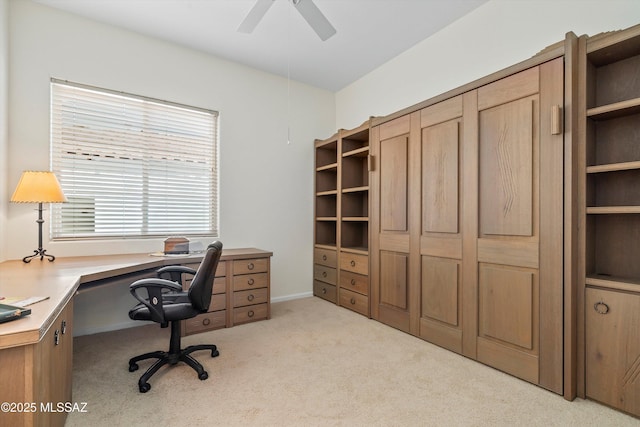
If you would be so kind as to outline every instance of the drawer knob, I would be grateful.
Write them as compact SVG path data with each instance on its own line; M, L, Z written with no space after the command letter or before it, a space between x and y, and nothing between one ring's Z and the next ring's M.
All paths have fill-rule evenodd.
M247 266L248 270L252 270L254 269L254 265L253 263L249 263Z
M203 322L202 322L204 326L208 326L210 323L210 319L208 318L203 319Z
M322 293L325 294L327 293L327 289L326 288L322 288Z
M250 286L254 284L255 282L253 278L250 278L247 283L249 284L247 285L251 285Z
M608 305L602 301L600 301L594 304L594 310L598 313L603 315L608 313L610 309Z
M356 301L355 298L352 297L350 300L350 303L353 305L355 305Z
M322 277L326 278L327 276L327 272L325 271L322 272Z
M247 312L247 316L250 318L254 316L254 314L255 314L253 310L251 310Z
M253 296L255 295L251 294L247 296L248 301L253 301L255 297Z
M351 279L350 284L353 286L355 286L356 282L355 279Z
M351 266L354 267L355 267L356 263L354 260L351 260L350 263Z
M327 260L327 256L325 255L323 255L322 258L323 261L326 261Z

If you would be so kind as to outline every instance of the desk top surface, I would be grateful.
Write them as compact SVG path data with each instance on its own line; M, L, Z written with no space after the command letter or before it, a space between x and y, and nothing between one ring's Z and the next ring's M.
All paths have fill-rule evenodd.
M29 306L33 312L26 317L9 322L0 324L0 349L22 345L37 343L44 335L53 321L73 296L80 285L86 283L150 269L155 269L168 265L191 263L197 263L201 261L203 254L179 256L151 256L147 254L123 254L115 255L76 257L61 257L52 262L36 259L27 264L18 259L0 263L0 296L13 299L14 297L25 298L35 296L45 296L50 298ZM272 252L251 248L224 249L221 260L243 259L272 256Z

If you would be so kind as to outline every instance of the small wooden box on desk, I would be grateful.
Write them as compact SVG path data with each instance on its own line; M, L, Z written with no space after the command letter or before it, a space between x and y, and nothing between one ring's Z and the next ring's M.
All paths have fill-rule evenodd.
M212 298L209 311L204 314L197 316L182 323L182 335L189 335L207 331L270 318L270 257L273 253L254 249L245 249L241 250L225 250L217 268L212 294ZM185 289L189 288L191 277L182 284ZM186 264L189 268L197 269L199 263Z

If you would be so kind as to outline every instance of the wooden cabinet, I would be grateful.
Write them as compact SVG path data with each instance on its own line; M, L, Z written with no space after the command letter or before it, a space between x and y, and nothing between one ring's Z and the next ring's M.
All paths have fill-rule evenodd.
M341 130L333 136L325 140L316 140L315 145L315 160L316 164L315 181L316 186L315 203L314 295L353 310L369 317L368 261L369 249L369 179L371 163L369 152L369 121L354 130Z
M188 335L254 321L270 319L270 259L271 253L255 249L231 249L224 252L218 265L212 292L212 298L208 312L182 322L182 335ZM185 290L189 288L191 277L187 277L183 286ZM198 269L199 263L185 264L194 269Z
M578 387L579 393L640 417L640 390L637 379L640 351L638 335L640 300L640 263L637 256L640 249L640 130L640 25L624 31L580 38L580 86L585 89L580 104L580 126L584 140L583 198L582 202L584 227L580 264L584 275L583 301L584 325L584 380Z
M562 376L563 228L563 135L551 123L561 121L559 114L563 103L563 60L557 58L382 123L372 128L371 149L375 164L371 188L372 210L371 278L372 318L559 393L563 392Z
M66 418L65 405L73 404L72 395L73 328L73 300L71 300L59 314L41 340L36 344L7 348L0 351L0 359L4 365L12 367L2 371L0 379L0 401L18 405L15 412L2 412L2 424L14 426L64 426Z
M270 318L270 304L269 297L270 293L269 272L269 258L254 258L250 259L234 260L232 264L232 272L233 294L232 298L233 310L233 314L232 325Z

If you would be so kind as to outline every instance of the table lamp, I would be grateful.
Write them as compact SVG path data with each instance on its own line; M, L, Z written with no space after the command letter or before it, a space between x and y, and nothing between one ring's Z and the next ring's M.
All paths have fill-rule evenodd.
M42 243L42 225L44 222L42 214L43 208L43 203L53 203L66 202L67 200L54 173L49 171L24 171L21 176L20 180L11 198L11 202L22 203L39 203L38 210L39 214L37 222L39 229L39 244L38 249L34 250L34 254L23 258L23 262L28 263L34 258L40 257L41 262L45 256L51 262L55 261L55 256L46 253Z

